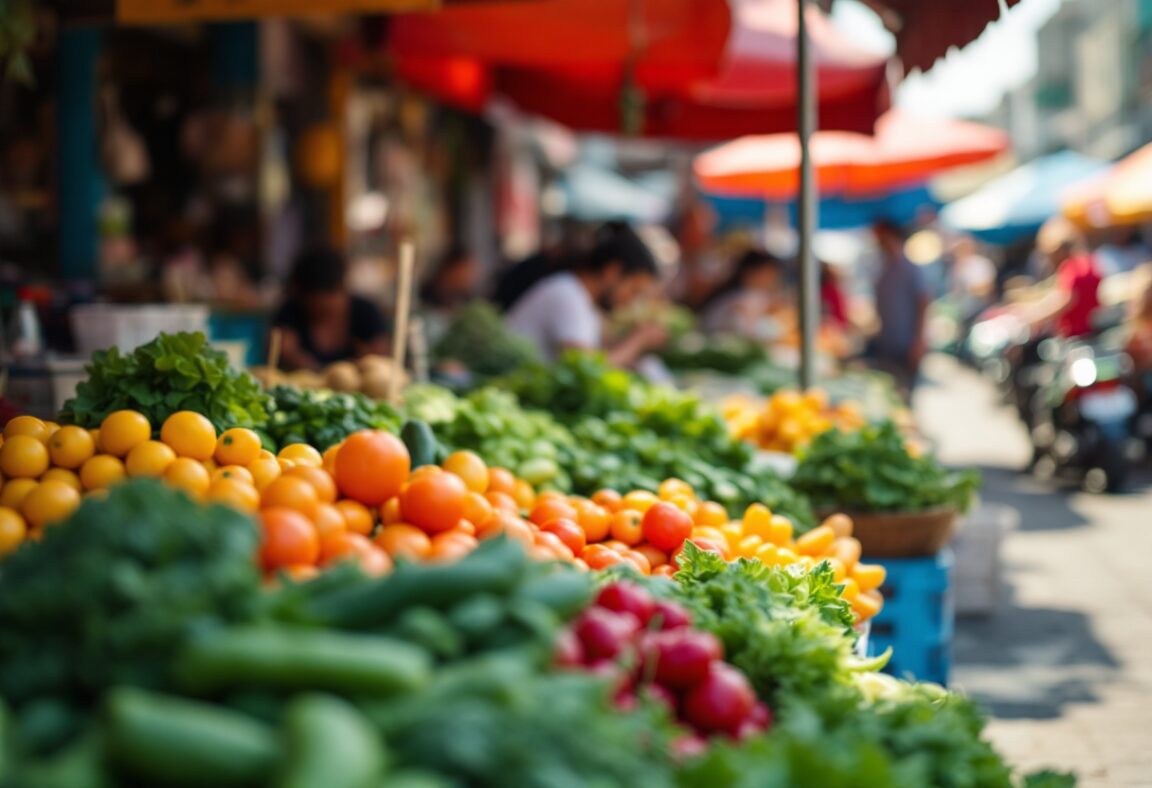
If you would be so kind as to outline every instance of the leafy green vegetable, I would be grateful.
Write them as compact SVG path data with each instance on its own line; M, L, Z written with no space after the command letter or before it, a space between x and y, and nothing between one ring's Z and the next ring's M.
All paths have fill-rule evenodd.
M230 367L225 353L210 347L203 333L162 334L125 356L116 348L95 352L86 368L89 378L78 385L76 397L66 402L60 414L60 421L96 428L110 412L122 409L133 409L145 414L156 430L171 413L183 410L193 410L208 417L219 431L235 426L252 427L263 426L272 402L253 377Z
M249 518L225 507L193 505L185 495L153 480L136 480L113 488L105 500L88 499L68 521L46 530L42 541L30 542L4 561L0 582L0 696L17 705L36 699L51 698L82 702L115 683L154 687L166 685L171 658L191 636L227 622L245 620L253 614L262 579L252 559L258 543L257 530Z
M462 308L455 316L442 337L433 348L433 358L440 363L451 361L462 364L470 371L475 383L509 373L522 365L540 360L538 352L530 341L509 331L497 309L490 302L476 301Z
M793 487L808 496L816 508L842 508L849 511L869 512L882 511L920 511L941 507L950 507L960 511L967 510L981 481L976 470L949 471L930 455L916 456L909 451L903 436L891 421L849 432L831 430L816 437L803 455L792 481Z
M738 335L707 336L696 333L690 333L669 344L661 353L663 360L672 370L710 370L732 374L744 373L767 364L769 360L768 350L762 342ZM795 372L790 375L795 379Z
M288 386L275 386L270 393L274 399L274 409L265 427L266 432L277 448L292 443L307 443L322 451L339 442L354 432L364 429L383 429L395 432L399 429L402 420L397 410L385 402L374 400L360 393L341 393L325 390L303 390Z

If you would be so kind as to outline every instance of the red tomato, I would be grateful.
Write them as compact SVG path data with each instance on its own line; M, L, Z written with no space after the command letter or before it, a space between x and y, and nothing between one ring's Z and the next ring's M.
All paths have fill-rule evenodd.
M351 435L344 442L335 457L334 466L336 484L343 495L370 506L377 505L396 495L407 480L411 469L411 459L406 446L392 434L377 430L362 430Z
M642 523L644 538L655 547L669 553L679 548L692 533L693 521L687 513L672 504L660 502L653 505L644 515Z
M549 521L540 527L542 531L554 534L567 546L574 556L582 553L587 541L585 531L574 521L562 518Z
M568 561L574 560L575 555L572 551L557 534L547 531L541 531L536 533L534 538L536 544L545 547L552 554L553 558Z
M578 516L577 510L564 499L557 497L546 497L536 503L531 512L528 519L538 525L557 519L577 520Z
M295 510L282 507L271 507L260 512L263 537L260 553L261 562L266 572L287 566L316 563L320 553L320 543L316 528L306 516Z
M448 472L423 477L408 484L400 495L400 508L403 521L418 526L430 534L434 534L454 528L464 516L467 505L468 488L460 477Z
M621 563L625 560L621 554L603 545L588 545L582 553L582 558L586 563L590 569L597 570Z
M756 703L755 692L744 674L734 667L721 661L713 661L710 666L704 680L688 692L684 698L683 709L685 718L700 730L707 732L736 732L751 714Z

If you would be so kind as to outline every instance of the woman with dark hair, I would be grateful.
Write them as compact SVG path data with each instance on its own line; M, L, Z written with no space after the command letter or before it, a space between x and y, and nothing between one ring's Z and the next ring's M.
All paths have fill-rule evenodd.
M387 324L380 310L371 302L348 291L345 282L346 264L341 254L331 249L323 248L304 253L297 259L289 283L289 295L275 316L274 325L282 332L281 361L286 369L317 369L337 361L353 359L370 354L386 354L388 350Z
M778 298L783 265L779 259L763 250L751 249L739 257L727 281L718 288L701 304L702 322L704 330L710 333L732 333L753 337L758 335L761 321L775 305Z

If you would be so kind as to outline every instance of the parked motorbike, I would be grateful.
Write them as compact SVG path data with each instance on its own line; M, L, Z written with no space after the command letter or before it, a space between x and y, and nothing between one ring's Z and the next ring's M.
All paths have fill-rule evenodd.
M1044 362L1038 368L1050 371L1047 382L1040 373L1033 377L1038 386L1027 409L1029 416L1028 424L1035 453L1033 472L1042 477L1058 477L1079 481L1089 492L1116 492L1124 487L1133 460L1142 453L1143 445L1132 429L1138 406L1136 394L1125 381L1132 368L1131 359L1107 339L1088 341L1065 341L1050 339L1039 344L1037 354Z

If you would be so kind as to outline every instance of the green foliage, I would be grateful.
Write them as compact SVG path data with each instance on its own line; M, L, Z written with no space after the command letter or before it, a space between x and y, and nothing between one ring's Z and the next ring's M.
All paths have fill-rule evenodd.
M672 342L661 352L661 356L670 369L677 370L709 370L730 374L741 374L768 364L769 354L764 344L756 340L734 334L715 336L707 336L696 333L689 333ZM795 372L789 373L794 383Z
M104 500L87 500L67 522L46 529L42 540L27 543L5 561L0 576L0 694L16 704L34 699L55 698L80 703L112 685L163 686L172 656L193 635L224 623L249 617L260 589L260 575L252 559L258 543L257 530L249 518L225 507L195 505L183 494L155 481L138 480L115 487Z
M530 340L512 333L506 328L502 316L492 304L484 301L475 301L462 308L455 316L442 337L433 348L433 357L437 362L456 361L467 367L475 379L481 381L508 373L523 365L539 360L539 353Z
M261 427L267 419L272 402L253 377L230 366L226 354L211 347L202 332L161 333L153 340L124 355L116 348L95 352L86 369L89 378L78 385L76 397L66 402L60 414L61 421L90 428L98 426L109 413L122 409L134 409L144 414L156 429L174 412L191 409L208 417L219 431L232 427Z
M908 451L904 438L892 422L883 422L850 432L832 430L817 436L804 454L791 481L794 487L807 496L816 508L842 508L851 512L922 511L940 507L949 507L961 511L967 510L981 482L976 470L949 471L930 455L915 456Z
M303 390L288 386L275 386L270 393L274 400L274 409L264 429L276 447L294 443L307 443L322 451L338 443L354 432L364 429L386 429L394 432L400 428L401 417L395 408L385 402L374 400L360 393L339 393L326 390Z

